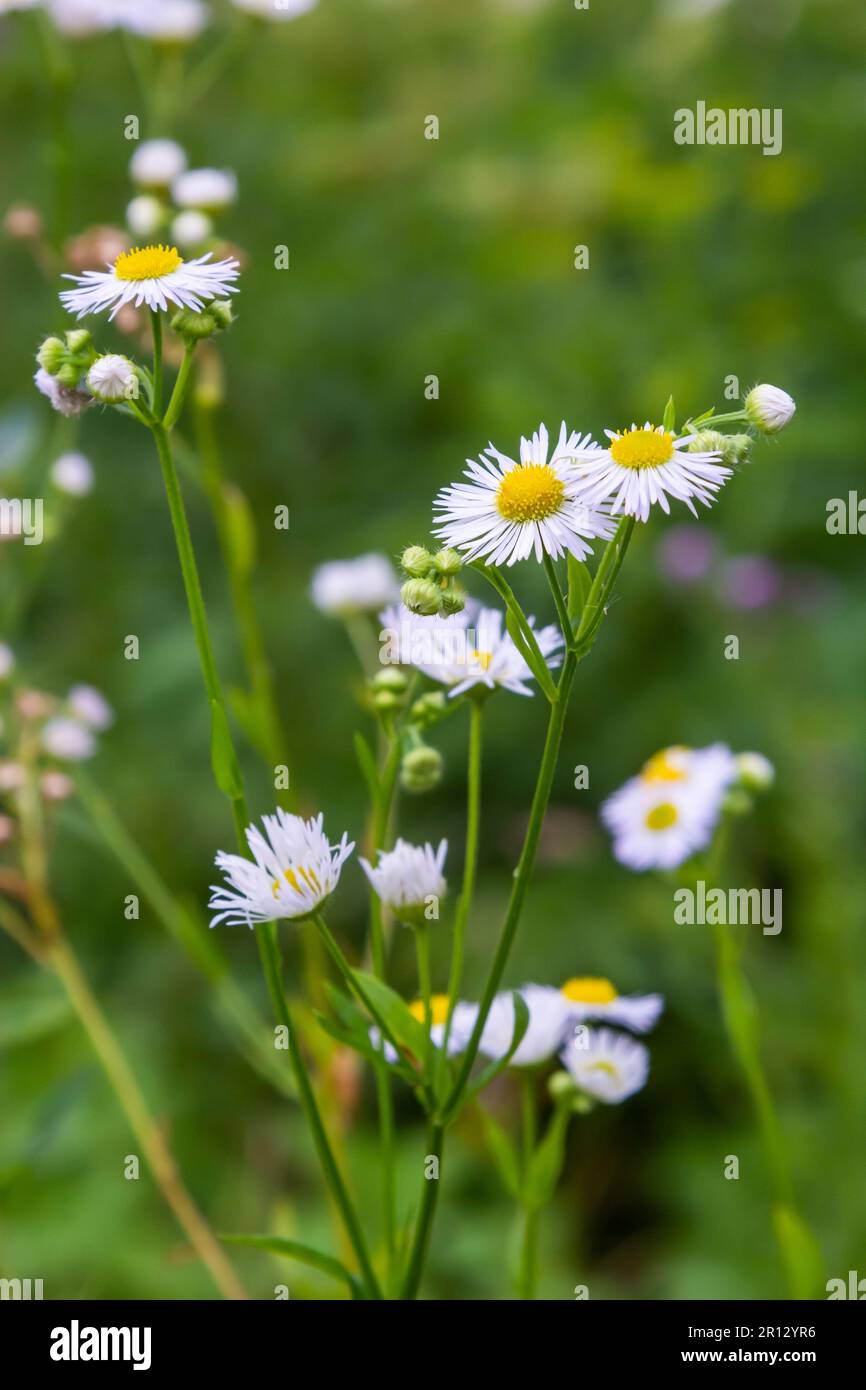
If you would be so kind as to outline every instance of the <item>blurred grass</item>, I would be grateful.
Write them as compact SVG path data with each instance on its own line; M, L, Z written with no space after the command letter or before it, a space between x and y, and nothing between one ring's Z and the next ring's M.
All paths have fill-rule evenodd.
M853 0L733 0L716 8L629 0L576 13L568 4L325 0L307 19L269 31L202 104L183 110L174 130L195 162L237 168L242 194L224 229L249 255L236 327L224 344L230 394L221 430L230 472L249 494L262 531L258 594L303 803L359 834L364 792L351 755L353 656L340 631L317 616L306 597L311 568L323 560L425 539L433 493L491 438L506 452L541 419L594 431L658 415L670 391L683 415L721 401L726 376L779 382L801 407L783 441L763 446L703 521L725 555L770 556L810 599L742 612L711 584L674 588L657 569L662 517L637 538L604 636L581 673L538 873L509 970L509 983L600 972L624 990L665 992L649 1088L626 1106L575 1123L557 1213L544 1220L543 1295L561 1299L586 1282L593 1297L781 1297L783 1290L769 1227L763 1170L743 1092L722 1039L705 930L672 927L668 888L616 868L594 814L600 800L663 743L722 740L764 751L778 766L778 785L737 840L736 881L784 887L784 933L751 941L747 966L763 1007L766 1061L779 1099L799 1190L834 1275L862 1265L866 1220L860 1180L864 1091L864 620L859 539L825 534L825 503L860 485L863 431L864 189L857 177L866 131L862 83L866 14ZM28 681L58 690L77 679L102 686L120 714L93 770L165 877L185 897L204 902L215 848L231 840L225 808L210 790L202 699L157 467L139 430L92 411L80 437L99 479L46 563L16 647ZM298 1118L236 1058L198 977L153 920L124 921L125 877L96 848L61 830L52 869L66 922L169 1130L187 1177L218 1230L264 1230L277 1214L300 1239L330 1241L316 1170ZM0 1265L3 1273L45 1277L47 1297L209 1297L148 1181L121 1183L127 1131L74 1023L4 1048L0 1080ZM469 946L469 987L478 987L493 945L541 744L542 704L500 695L487 717L481 879ZM451 1149L427 1291L442 1297L507 1298L512 1215L471 1122ZM115 37L76 44L70 230L120 219L128 194L123 118L138 107ZM1 245L5 352L0 359L4 472L24 431L40 437L31 482L63 445L29 383L38 340L64 323L54 294L17 243ZM51 204L47 103L40 60L24 25L2 20L0 167L4 200ZM674 146L673 110L696 103L783 108L784 153ZM434 797L405 804L403 834L450 837L452 880L459 869L466 729L457 718L442 730L447 778ZM241 675L215 540L201 499L189 493L222 667ZM251 1251L234 1257L259 1297L286 1281L295 1295L332 1292L325 1281ZM367 1103L350 1137L369 1223L376 1223L376 1146ZM364 915L361 875L347 870L331 917L358 941ZM258 995L256 955L246 932L221 935L238 976ZM0 941L0 961L11 999L32 989L32 968ZM414 1201L422 1132L402 1136L403 1199ZM269 809L268 783L248 757L253 805ZM39 551L1 550L0 582ZM397 941L397 982L413 989L409 942ZM291 531L273 532L267 520L280 502L291 507ZM524 592L547 614L539 576L520 573ZM720 1178L727 1153L741 1156L740 1182ZM589 792L572 791L574 764L590 765ZM141 661L122 660L125 634L140 635ZM273 270L273 247L290 246L291 270ZM590 246L590 271L573 270L573 247ZM740 635L740 661L723 660L726 634ZM439 142L422 139L429 113L440 117ZM439 401L423 397L428 373L440 377ZM124 343L102 324L101 344Z

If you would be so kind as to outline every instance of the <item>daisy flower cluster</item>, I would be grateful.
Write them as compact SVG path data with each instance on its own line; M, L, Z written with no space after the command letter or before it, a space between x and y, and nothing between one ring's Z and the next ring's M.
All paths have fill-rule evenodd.
M0 843L16 837L17 797L33 779L46 802L61 802L73 793L74 784L69 774L70 765L89 759L96 753L98 735L108 730L114 722L114 711L100 691L87 684L75 684L62 698L18 683L15 654L8 645L0 643Z
M760 754L746 753L735 756L725 744L718 743L698 750L676 745L659 751L646 762L640 773L630 779L603 804L600 816L612 835L614 856L624 865L638 872L649 869L672 870L710 846L725 807L731 803L731 795L736 789L755 790L768 786L774 777L771 764Z
M190 168L187 153L177 142L169 139L154 139L141 142L130 159L129 173L137 192L126 208L126 222L132 237L152 242L163 238L184 253L215 252L218 246L215 231L216 219L236 201L238 189L236 176L232 170L211 168Z

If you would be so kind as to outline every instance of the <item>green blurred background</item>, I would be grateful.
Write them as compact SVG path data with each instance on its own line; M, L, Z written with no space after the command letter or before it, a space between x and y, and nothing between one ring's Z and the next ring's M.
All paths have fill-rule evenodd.
M219 426L229 471L249 496L260 529L257 599L277 677L296 790L333 830L361 834L366 807L350 740L369 721L356 702L356 660L341 628L312 609L307 588L316 563L425 540L432 498L490 438L507 453L542 420L594 432L659 415L671 391L682 416L722 402L726 377L778 383L798 399L795 423L727 488L695 537L659 515L635 539L611 618L579 679L542 851L506 983L604 974L624 992L664 992L648 1088L628 1103L573 1122L565 1179L542 1227L542 1296L566 1300L584 1282L594 1298L784 1297L762 1161L746 1097L720 1028L708 928L673 926L669 886L617 867L597 818L598 803L664 743L724 741L769 755L778 783L736 841L732 882L784 889L783 934L751 937L746 966L761 1002L766 1056L804 1212L820 1236L829 1276L863 1267L864 979L864 603L858 538L826 534L826 501L860 485L863 429L864 187L866 12L855 0L618 0L577 12L569 0L324 0L310 16L261 30L206 98L181 105L171 130L195 163L235 168L241 195L221 228L247 255L237 325L223 344L228 398ZM7 632L26 682L59 692L77 680L102 687L118 712L91 772L178 896L204 906L216 848L231 845L230 815L210 784L205 709L158 469L143 430L93 410L76 441L97 469L95 492L72 507L61 539L40 549L0 548L0 586L34 582L18 631ZM334 1248L320 1182L300 1118L237 1054L201 976L149 911L124 921L129 882L72 803L59 816L51 874L66 925L167 1129L188 1182L218 1230L276 1230ZM211 1297L151 1182L121 1179L129 1132L74 1020L44 1003L52 987L6 939L0 940L0 1274L44 1278L46 1297ZM5 347L0 364L0 487L32 496L70 436L30 386L36 345L68 321L25 246L1 243ZM543 740L544 703L500 694L488 708L480 885L470 933L467 992L479 989L495 941ZM451 1145L425 1293L442 1298L510 1298L514 1215L471 1119ZM130 193L123 119L141 108L116 34L70 44L74 75L68 232L121 220ZM4 206L24 201L53 214L51 102L31 16L0 18L0 165ZM673 111L696 103L784 109L784 152L674 145ZM407 838L450 837L452 881L460 868L466 725L461 716L435 736L448 761L442 787L402 805ZM231 683L243 676L215 535L201 495L187 488L221 667ZM374 1111L368 1076L346 1137L369 1230L379 1222ZM253 1295L332 1296L330 1283L249 1251L235 1261ZM348 942L360 944L366 908L361 874L348 866L330 920ZM266 1010L252 936L238 927L220 932L236 978ZM424 1136L408 1103L401 1112L401 1205L414 1203ZM680 555L710 538L716 548L701 579L686 584L671 571ZM245 745L251 802L258 814L273 803L266 777ZM541 576L528 566L516 576L528 606L550 618ZM414 992L409 942L396 941L395 982ZM512 1124L514 1095L505 1081L489 1102ZM115 330L92 322L102 347L129 347ZM288 533L269 524L277 504L292 509ZM590 790L572 790L577 763L590 765ZM122 659L127 633L140 636L141 660ZM741 1180L723 1180L726 1154L740 1156ZM740 660L723 659L726 635L740 636ZM573 269L575 245L589 245L590 269ZM278 244L291 248L288 272L272 265ZM440 140L423 139L428 114L440 118ZM424 378L439 376L439 400L425 400Z

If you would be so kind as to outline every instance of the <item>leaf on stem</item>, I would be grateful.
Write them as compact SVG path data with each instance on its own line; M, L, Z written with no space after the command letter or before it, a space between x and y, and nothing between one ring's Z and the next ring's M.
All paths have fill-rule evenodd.
M354 734L354 746L357 760L367 785L371 800L374 806L378 806L381 793L381 788L376 760L365 737L359 731Z
M224 1234L220 1237L225 1243L261 1249L271 1253L293 1259L347 1284L354 1298L364 1299L364 1295L360 1283L350 1271L336 1258L293 1240L276 1236L245 1234Z
M541 688L550 702L554 703L557 698L556 686L533 635L530 643L525 634L526 631L510 607L506 614L506 625L509 635Z
M489 1063L482 1071L475 1082L467 1089L464 1103L471 1102L507 1067L525 1035L529 1025L529 1009L523 997L518 991L512 991L515 1016L514 1027L509 1047L504 1056Z
M224 706L214 699L211 703L212 721L211 744L211 757L214 777L221 791L231 800L238 800L243 794L242 781L226 712Z
M568 588L568 613L573 625L576 624L583 612L592 584L592 575L587 565L569 552L567 558Z
M513 1198L520 1199L520 1178L518 1157L513 1145L502 1127L486 1109L479 1105L478 1110L481 1117L487 1143L506 1190Z

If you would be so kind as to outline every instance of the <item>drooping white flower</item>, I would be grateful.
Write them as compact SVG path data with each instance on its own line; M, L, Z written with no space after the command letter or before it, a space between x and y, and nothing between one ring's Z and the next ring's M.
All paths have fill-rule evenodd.
M447 892L447 884L443 873L448 841L442 840L436 850L428 843L418 847L399 838L391 851L378 850L378 861L375 867L362 857L359 861L368 880L381 901L389 907L400 921L407 925L418 925L428 920L427 913L433 899L437 905Z
M214 915L209 925L214 926L221 922L249 925L279 919L297 920L310 916L335 889L339 881L342 866L354 848L344 832L339 844L331 846L323 830L323 815L307 821L278 808L275 815L262 817L264 834L253 824L246 829L246 838L254 860L219 851L215 862L225 876L228 885L213 885L209 906Z
M237 197L237 179L233 171L210 168L189 169L179 175L172 184L172 196L176 205L181 208L193 209L207 212L220 210L234 203Z
M369 553L351 560L327 562L316 569L312 578L311 593L314 604L321 611L333 616L346 616L362 613L375 613L398 597L399 583L393 566L385 556L377 553Z
M89 759L96 752L96 741L91 730L76 719L59 716L49 720L41 730L41 741L44 748L48 753L62 761L77 761Z
M155 42L184 44L194 40L209 23L209 8L200 0L124 0L120 21L125 28L139 36Z
M112 319L123 305L132 304L138 309L143 303L151 310L167 310L170 304L199 311L207 301L225 298L238 291L232 282L238 278L239 262L231 257L210 265L211 252L190 261L184 261L175 247L159 246L138 248L122 253L107 271L87 271L79 276L66 274L64 278L75 281L77 288L60 292L60 298L65 307L79 318L110 309Z
M509 1062L510 1066L533 1066L548 1060L558 1052L566 1039L571 1015L569 1003L561 991L552 986L526 984L518 990L528 1009L529 1019L526 1032ZM511 990L495 995L483 1028L478 1050L491 1060L501 1060L509 1051L515 1031L515 1008ZM451 1037L461 1050L465 1049L477 1022L480 1005L473 1003L460 1002L455 1007L452 1022Z
M710 843L718 822L725 793L737 776L735 758L724 744L715 744L698 751L679 746L663 750L648 761L638 776L632 778L602 805L601 816L614 838L613 853L620 862L635 870L675 868Z
M95 403L93 397L87 393L76 388L63 386L46 370L40 367L34 377L34 382L38 390L47 398L54 409L66 417L76 417Z
M172 241L184 250L194 250L200 248L213 233L213 224L208 215L193 208L178 214L171 223L170 232Z
M92 466L86 456L79 452L71 451L59 456L52 465L50 475L53 483L60 491L72 496L85 496L92 490L94 483L94 474Z
M125 216L127 225L134 236L149 239L156 235L165 220L165 207L159 199L151 194L143 193L133 198L127 206Z
M146 189L167 189L185 169L187 165L187 155L178 143L169 139L152 139L144 142L137 147L130 160L129 173L132 180L136 185Z
M518 694L531 696L533 692L526 682L533 679L531 671L506 630L502 612L469 602L462 612L448 617L435 616L427 617L413 613L403 605L389 607L380 616L380 660L411 666L449 688L449 696L454 697L480 684L491 690L500 687ZM543 657L551 670L560 664L563 639L560 630L551 624L534 633Z
M578 496L589 506L609 503L611 514L625 513L647 522L652 505L659 505L666 514L670 512L669 497L683 501L693 514L697 515L693 498L708 506L733 471L721 464L718 452L688 452L691 435L676 438L662 427L647 424L619 432L606 431L610 445L578 460L575 469Z
M780 388L767 384L758 384L747 394L744 407L750 423L765 434L773 434L779 432L789 423L796 411L796 403L790 395Z
M292 19L310 11L317 5L318 0L231 0L232 4L238 9L261 18L278 22Z
M470 481L442 489L434 502L437 519L436 535L447 545L464 552L467 561L480 557L490 565L511 565L534 554L539 564L546 554L554 560L569 552L582 561L591 552L588 539L611 537L615 527L603 510L590 507L578 498L573 462L596 447L588 434L583 437L567 431L563 423L556 448L548 462L548 431L543 424L531 439L521 438L519 463L489 444L478 461L468 460L465 475Z
M591 977L573 977L562 986L560 991L569 1006L568 1018L570 1024L581 1023L585 1020L600 1020L625 1027L635 1032L645 1033L654 1027L664 1007L664 1000L661 994L621 996L607 979Z
M14 668L15 664L15 658L14 653L11 647L5 643L0 643L0 680L6 679Z
M77 719L94 730L102 731L110 727L114 722L114 713L111 706L99 690L88 684L76 684L69 690L66 700L67 705Z
M128 358L119 354L104 354L96 359L87 373L87 386L95 398L107 404L117 404L137 396L137 377L134 365Z
M561 1060L580 1090L596 1099L609 1104L620 1103L646 1085L649 1071L649 1053L645 1046L628 1035L605 1027L596 1029L582 1028L562 1051Z

